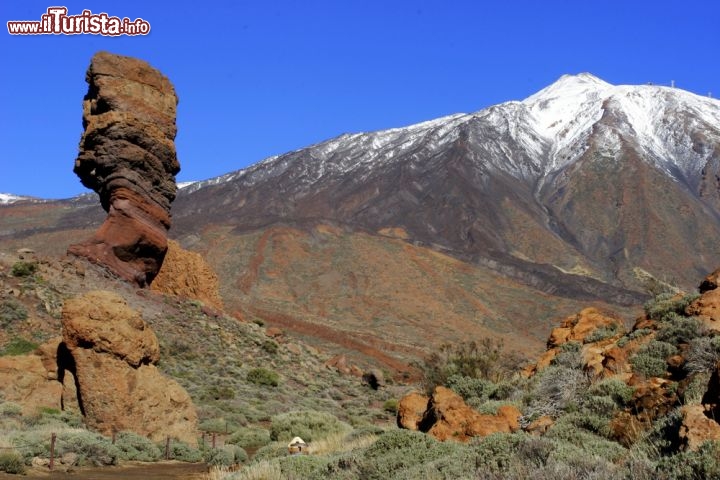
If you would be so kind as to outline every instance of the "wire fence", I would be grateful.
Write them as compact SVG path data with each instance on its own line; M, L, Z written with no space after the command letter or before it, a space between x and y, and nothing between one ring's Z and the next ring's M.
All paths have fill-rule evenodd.
M0 451L6 451L31 450L44 449L48 443L47 439L36 442L23 444L14 444L11 446L4 446L0 447ZM50 436L49 441L49 462L48 466L50 470L53 470L57 456L55 447L58 437L54 431ZM164 454L163 456L165 460L170 460L172 452L172 440L170 436L167 436L164 443ZM211 433L211 443L210 445L212 449L216 449L216 433ZM206 447L205 433L203 433L201 442L203 447ZM112 444L115 445L116 441L116 434L113 432L111 439Z

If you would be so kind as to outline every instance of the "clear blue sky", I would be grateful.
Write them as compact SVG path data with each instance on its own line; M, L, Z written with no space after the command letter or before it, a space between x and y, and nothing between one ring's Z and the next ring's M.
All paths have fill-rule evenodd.
M0 191L58 199L86 191L72 171L81 131L81 102L88 88L83 78L92 54L100 49L141 58L160 69L174 84L179 95L177 151L182 168L180 181L205 179L247 166L271 155L287 152L343 133L398 127L454 113L475 111L503 101L522 99L567 73L590 72L613 84L670 83L700 94L720 93L720 1L536 1L406 1L344 0L276 2L150 1L96 2L4 1L0 3ZM10 36L7 32L7 20L39 20L49 6L64 5L74 15L85 9L114 16L146 19L151 25L150 35L133 37L104 37L93 35Z

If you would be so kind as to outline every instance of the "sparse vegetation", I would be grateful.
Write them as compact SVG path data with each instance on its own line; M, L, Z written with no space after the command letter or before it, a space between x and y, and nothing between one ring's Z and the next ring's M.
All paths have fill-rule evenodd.
M37 263L33 262L19 261L12 265L11 271L11 275L15 277L28 277L34 274L37 270Z
M5 472L11 474L24 474L26 470L24 459L18 452L12 450L10 451L4 451L0 452L0 472Z
M5 328L17 322L23 321L28 318L28 313L25 307L17 301L12 299L7 299L0 302L0 327Z
M496 382L516 372L524 359L517 355L508 353L503 350L503 341L485 338L478 342L472 341L455 344L446 343L441 346L438 352L434 352L422 362L416 362L415 366L423 373L422 383L425 390L428 394L438 385L448 385L449 378L454 376L456 383L460 382L459 378L480 379Z
M13 356L26 354L36 350L39 346L38 344L19 337L13 337L0 352L3 355Z
M276 441L286 442L297 436L308 442L326 437L332 434L341 432L346 433L353 429L351 426L341 421L331 414L324 412L305 410L280 414L272 417L271 421L270 436L271 440Z
M247 375L247 381L254 384L258 385L262 385L275 387L279 385L280 378L278 374L274 371L263 368L256 368L249 371Z
M116 436L115 446L118 450L119 457L126 460L153 462L158 460L162 457L162 453L159 447L146 437L143 437L132 432L119 432Z

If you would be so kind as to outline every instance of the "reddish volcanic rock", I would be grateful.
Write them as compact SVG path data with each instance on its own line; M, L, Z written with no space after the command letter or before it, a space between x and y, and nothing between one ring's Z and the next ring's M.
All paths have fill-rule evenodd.
M398 403L397 422L398 427L410 430L419 430L420 424L427 409L429 398L426 396L417 392L411 392L403 397Z
M706 291L697 299L688 306L685 311L687 315L696 316L699 318L705 327L711 330L720 331L720 289L712 289Z
M702 405L683 405L680 410L682 415L682 421L679 432L679 437L682 444L687 450L697 450L703 442L714 440L720 440L720 424L707 416L705 410Z
M720 267L705 277L699 286L699 292L704 293L708 291L713 290L717 288L720 281Z
M216 274L200 254L183 249L177 242L168 239L168 248L162 266L151 287L152 290L180 297L195 299L200 301L206 306L222 310L223 303L219 293L219 282Z
M123 299L114 293L99 291L66 300L63 310L63 345L66 349L66 358L58 358L60 377L72 372L78 384L78 406L88 426L106 435L123 430L131 430L159 442L169 436L192 444L196 443L197 415L192 401L186 391L176 382L163 376L155 365L159 359L159 346L156 336L139 314L131 309Z
M582 351L583 367L590 373L596 377L619 372L620 365L615 366L618 371L606 371L606 355L616 349L615 343L617 339L621 337L625 330L622 320L610 314L604 313L595 308L591 307L584 309L578 313L565 318L559 327L553 329L547 341L547 351L543 353L536 363L525 368L523 374L529 377L549 366L561 350L562 345L569 342L577 342L583 344ZM599 337L599 340L592 340L591 334L601 329L607 329L608 333Z
M467 405L461 397L447 387L437 386L429 400L424 396L414 392L401 399L398 408L397 422L399 427L415 430L421 430L441 441L449 440L466 441L475 436L484 437L498 432L509 433L519 430L519 418L522 414L516 407L509 405L500 406L496 415L482 415ZM426 409L420 418L422 408Z
M618 333L624 331L624 325L620 319L602 313L596 308L591 307L584 309L577 314L569 316L562 322L561 327L554 328L548 340L548 347L556 347L570 341L576 341L581 343L585 343L587 337L593 332L601 328L611 328Z
M176 194L175 176L180 170L174 144L177 97L170 81L144 61L99 51L93 58L86 75L89 88L83 104L83 125L85 130L80 143L80 152L75 162L74 170L84 185L98 193L102 206L108 213L108 217L93 237L79 244L71 245L68 252L105 266L118 276L142 286L151 283L160 269L167 247L167 232L170 226L170 205Z

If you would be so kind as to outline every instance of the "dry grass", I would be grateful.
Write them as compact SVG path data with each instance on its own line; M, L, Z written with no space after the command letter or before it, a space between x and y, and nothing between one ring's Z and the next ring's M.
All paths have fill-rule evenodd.
M322 455L346 452L367 447L373 444L378 439L377 435L370 434L348 441L346 433L336 433L318 441L314 441L309 447L309 451L311 455Z
M232 473L228 472L223 476L213 477L209 477L208 480L279 480L283 478L281 469L277 461L271 461L262 461L243 468L237 472Z

